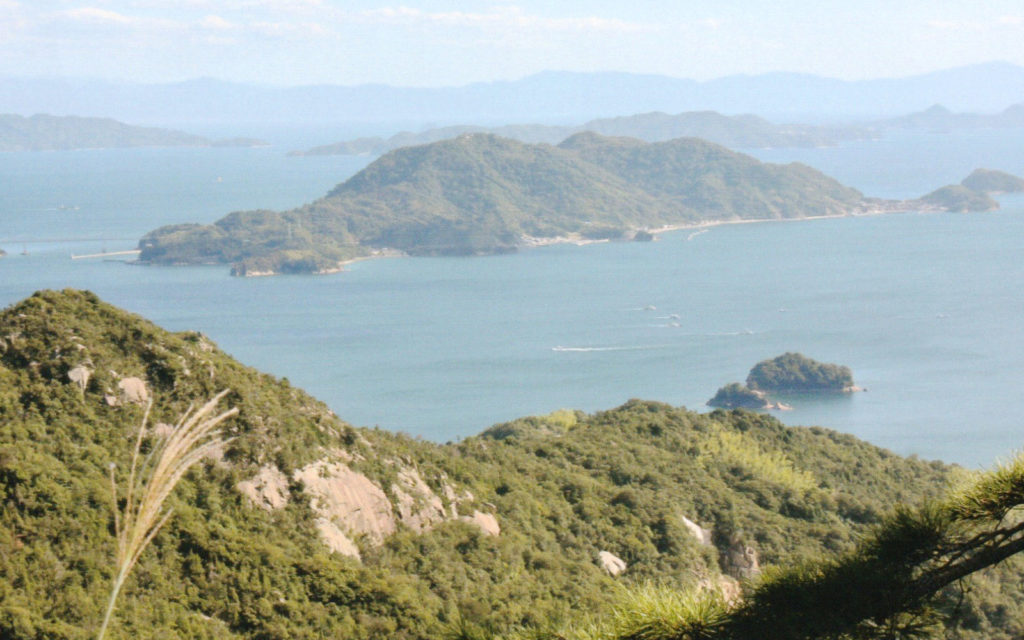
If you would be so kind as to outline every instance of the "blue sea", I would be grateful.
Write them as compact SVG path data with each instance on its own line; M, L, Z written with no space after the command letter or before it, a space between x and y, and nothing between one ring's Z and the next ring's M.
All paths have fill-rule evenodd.
M1000 196L1001 211L981 214L906 214L793 222L728 225L663 234L656 243L559 245L494 257L382 259L355 263L338 275L244 279L230 277L227 267L142 267L115 260L70 260L71 254L132 249L141 235L162 224L212 221L235 209L292 207L315 198L366 165L368 158L287 158L288 149L345 138L336 132L312 143L246 149L154 149L0 154L0 246L10 255L0 260L0 306L13 303L42 288L84 287L171 330L201 330L242 362L287 379L328 403L344 419L444 442L475 434L494 423L568 407L595 412L637 396L706 411L705 403L723 383L742 380L755 362L790 350L851 367L863 393L827 398L788 398L795 410L774 414L788 424L823 426L850 433L897 452L979 467L1009 456L1024 445L1024 196ZM764 161L808 163L869 194L884 197L911 197L960 180L978 166L1024 174L1024 130L906 134L825 149L750 151Z

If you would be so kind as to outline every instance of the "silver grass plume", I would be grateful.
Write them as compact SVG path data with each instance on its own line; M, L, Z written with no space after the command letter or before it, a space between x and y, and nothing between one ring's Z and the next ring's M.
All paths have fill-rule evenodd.
M118 491L114 473L115 465L110 465L110 477L117 545L117 571L102 624L96 639L103 640L110 621L117 598L127 578L144 550L170 518L172 509L163 510L163 504L187 471L199 461L219 448L226 442L215 428L225 420L239 412L234 408L211 417L216 405L230 390L224 389L196 411L191 404L170 433L159 440L150 453L140 460L141 447L152 403L147 406L135 443L126 491L123 511L118 509Z

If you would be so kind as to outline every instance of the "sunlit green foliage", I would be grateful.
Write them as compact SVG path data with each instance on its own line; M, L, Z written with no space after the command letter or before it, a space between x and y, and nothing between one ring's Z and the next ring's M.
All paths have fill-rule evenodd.
M806 492L818 487L818 483L812 473L806 470L798 470L783 452L776 450L763 451L758 443L746 437L742 432L713 428L711 432L701 444L701 459L709 463L723 462L737 466L753 476L797 493Z
M621 609L606 615L603 619L585 618L588 628L614 627L625 630L593 637L662 640L693 637L726 640L803 640L865 638L913 638L967 637L973 624L960 606L949 609L946 601L950 588L955 592L964 587L962 581L1024 552L1024 519L1011 515L1024 506L1024 455L979 477L965 486L950 491L942 500L930 500L916 507L899 505L849 552L766 571L734 607L693 608L692 594L680 593L678 603L664 596L665 606L626 611L627 623L623 625ZM1022 622L1001 617L1001 625L988 630L985 637L1014 637L1021 632ZM699 629L704 635L678 633L680 619L688 621L688 629ZM1019 558L1007 567L1019 577L1021 564ZM979 582L991 585L991 576L981 576ZM633 629L644 629L642 636Z
M114 574L115 534L110 508L108 464L128 469L143 407L125 401L114 407L105 400L125 375L144 378L153 397L152 422L173 423L192 402L230 387L225 403L238 409L222 459L200 462L167 499L175 514L141 557L120 598L111 638L437 638L457 628L462 634L565 629L582 609L601 620L621 602L621 585L656 583L661 589L690 590L720 578L721 559L735 539L756 548L763 565L798 565L855 550L856 542L897 503L938 498L951 467L897 456L832 430L787 428L771 417L740 411L696 413L654 402L634 401L594 415L567 411L512 421L455 444L439 445L379 430L355 429L333 416L326 407L288 384L239 365L199 333L170 333L82 292L42 292L0 313L0 583L0 638L95 638ZM363 563L329 552L316 531L316 516L298 481L291 480L289 504L272 512L253 506L235 487L269 463L287 476L338 448L353 455L352 467L387 489L395 479L395 460L414 466L436 492L446 481L475 495L460 511L479 509L497 514L502 534L492 538L466 522L450 520L421 535L403 527L377 548L360 540ZM1021 583L1008 574L979 581L960 607L959 637L1007 638L1021 632ZM597 563L600 551L611 552L629 564L625 573L613 578ZM714 532L711 546L702 545L682 522L682 515ZM67 376L79 364L93 370L84 391ZM955 599L934 604L943 612L958 604ZM156 443L146 437L143 452Z

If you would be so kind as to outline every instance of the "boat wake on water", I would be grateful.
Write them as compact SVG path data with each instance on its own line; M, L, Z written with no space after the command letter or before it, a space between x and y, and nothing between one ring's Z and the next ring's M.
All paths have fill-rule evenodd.
M564 346L559 345L551 348L552 351L559 352L601 352L646 350L663 349L671 345L645 345L623 346L591 347L586 347Z

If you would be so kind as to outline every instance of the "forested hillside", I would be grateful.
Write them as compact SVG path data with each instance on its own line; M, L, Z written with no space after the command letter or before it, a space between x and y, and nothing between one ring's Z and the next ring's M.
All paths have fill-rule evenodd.
M19 639L95 637L114 573L114 524L109 473L123 484L146 405L153 402L141 449L147 453L187 408L229 388L222 405L239 409L224 427L225 444L187 472L169 499L174 514L144 553L124 588L108 637L269 638L434 638L469 629L551 628L582 611L607 613L626 588L650 582L739 598L744 582L772 564L789 565L845 552L898 501L916 502L939 494L956 469L940 463L904 458L825 428L788 428L770 417L743 411L703 414L639 399L593 415L567 410L498 425L457 443L439 444L347 424L302 391L234 361L201 333L172 333L104 303L88 291L41 292L0 313L0 575L0 637ZM968 629L963 637L1008 638L1022 634L1020 581L1008 570L976 581L951 628Z

